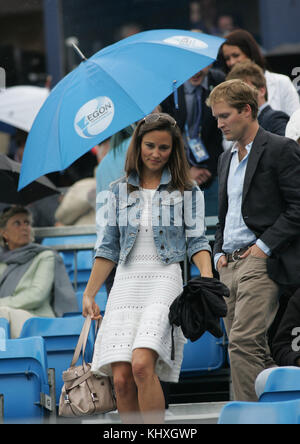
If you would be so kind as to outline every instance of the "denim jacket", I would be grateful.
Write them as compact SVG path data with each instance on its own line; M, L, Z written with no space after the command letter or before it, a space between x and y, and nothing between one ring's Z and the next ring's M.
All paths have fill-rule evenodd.
M204 250L212 251L205 235L204 208L204 200L202 192L196 185L189 191L185 191L183 195L178 191L168 192L167 187L171 180L171 175L168 168L165 168L162 174L161 180L152 200L152 227L154 240L158 255L163 263L170 264L183 261L187 252L190 261L193 255L199 251ZM139 223L143 202L139 187L139 177L135 174L131 174L128 178L128 183L136 187L136 191L127 193L127 179L123 177L112 183L104 198L104 193L101 199L102 203L97 211L97 223L103 227L100 235L101 239L98 237L95 257L102 257L117 263L125 262L134 244L139 228ZM97 198L99 205L99 196Z

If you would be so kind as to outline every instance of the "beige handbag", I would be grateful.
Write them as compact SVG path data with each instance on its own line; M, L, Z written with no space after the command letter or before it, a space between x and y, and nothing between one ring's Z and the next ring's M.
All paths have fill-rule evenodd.
M90 372L91 365L86 363L84 359L85 348L91 324L91 319L89 315L85 321L75 350L71 364L69 369L63 372L63 378L64 384L61 393L59 403L59 415L66 417L76 417L108 412L116 409L116 403L112 383L110 377L97 377ZM75 366L79 358L82 352L82 365Z

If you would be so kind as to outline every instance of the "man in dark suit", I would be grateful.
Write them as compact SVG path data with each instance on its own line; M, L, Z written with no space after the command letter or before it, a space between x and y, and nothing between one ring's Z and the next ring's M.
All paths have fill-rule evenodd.
M208 102L220 128L227 140L235 142L231 150L225 151L219 158L219 220L214 248L214 260L221 279L230 289L230 296L227 301L229 312L224 322L229 339L229 351L231 370L235 399L243 401L257 401L254 386L256 377L263 369L275 365L270 356L267 338L267 332L275 317L278 307L279 288L284 285L300 285L300 150L298 144L289 139L272 134L260 127L257 118L258 109L257 90L239 79L224 82L211 92Z
M191 175L204 192L206 212L206 216L217 215L217 191L218 187L217 180L217 167L219 155L223 152L222 137L222 132L218 130L216 122L212 115L211 109L205 104L211 90L217 85L225 80L225 75L221 71L213 69L210 66L200 71L177 89L178 103L176 107L176 95L173 94L166 99L161 104L162 111L167 113L174 117L183 135L188 162L189 162ZM204 149L199 151L199 146Z
M259 108L258 115L258 122L261 127L268 131L279 135L284 136L289 117L286 113L282 111L274 110L268 103L268 96L266 80L264 73L260 66L249 60L236 63L225 79L227 80L240 79L252 86L258 89L258 104Z

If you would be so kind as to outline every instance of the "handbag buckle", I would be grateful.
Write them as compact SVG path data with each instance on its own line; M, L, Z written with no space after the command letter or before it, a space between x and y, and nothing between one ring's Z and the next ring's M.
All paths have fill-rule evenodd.
M91 397L93 402L98 401L98 398L96 393L91 392Z

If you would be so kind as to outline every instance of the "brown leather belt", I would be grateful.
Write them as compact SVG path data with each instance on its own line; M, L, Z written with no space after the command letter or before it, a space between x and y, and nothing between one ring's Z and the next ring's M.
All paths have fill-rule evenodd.
M241 259L241 257L240 256L244 254L250 247L250 246L254 244L249 245L249 246L234 250L232 253L228 253L225 255L227 260L227 262L235 262Z

